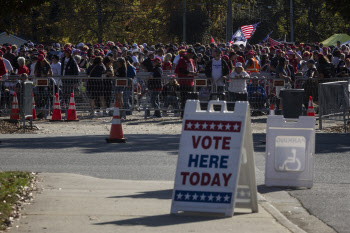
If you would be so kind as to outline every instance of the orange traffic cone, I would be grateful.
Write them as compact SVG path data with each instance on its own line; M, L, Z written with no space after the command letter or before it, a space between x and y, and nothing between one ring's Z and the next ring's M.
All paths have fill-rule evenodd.
M52 120L50 121L62 121L62 117L60 104L59 97L58 93L56 93L54 105L52 117Z
M275 115L275 111L274 106L272 103L270 106L269 116L270 115L272 115L270 116Z
M308 105L307 116L310 116L315 117L315 113L313 105L312 96L309 96L309 101Z
M19 120L19 114L18 101L16 91L13 95L12 105L10 117L11 120Z
M124 138L121 122L120 115L118 100L117 102L116 100L115 104L113 116L111 129L109 138L106 139L107 143L126 143L127 138Z
M19 109L17 95L18 94L14 93L12 105L10 117L11 120L19 120L20 118L19 113Z
M78 121L77 117L75 104L74 95L75 94L71 93L70 101L68 111L67 117L67 121Z
M36 120L37 118L35 106L37 106L35 104L34 93L32 96L33 100L32 101L32 120ZM25 119L29 120L31 118L28 117Z

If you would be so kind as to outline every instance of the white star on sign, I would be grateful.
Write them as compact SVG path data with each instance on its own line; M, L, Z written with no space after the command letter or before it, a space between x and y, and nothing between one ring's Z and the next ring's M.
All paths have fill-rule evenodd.
M201 202L203 200L204 201L206 197L204 194L204 192L200 197Z
M221 197L219 193L217 197L216 195L216 201L220 201L222 197Z
M195 129L199 129L200 124L197 122L195 125Z
M225 125L226 130L230 130L231 126L228 122L226 126Z
M185 200L189 200L189 199L191 195L188 193L185 195Z
M192 123L190 121L187 125L187 128L190 129L192 128Z
M209 197L208 195L208 200L210 201L214 201L213 200L214 197L211 193Z
M223 126L221 123L218 125L218 129L221 130L222 130Z
M239 128L239 126L240 125L236 124L233 126L235 131L237 131Z
M214 129L215 128L215 124L213 122L210 126L210 129Z
M224 197L224 201L227 202L228 202L230 197L227 195Z
M192 196L193 201L194 200L197 200L198 196L196 193Z
M177 199L181 199L183 195L182 196L181 192L177 194Z
M207 125L208 126L205 122L202 126L202 129L207 129Z

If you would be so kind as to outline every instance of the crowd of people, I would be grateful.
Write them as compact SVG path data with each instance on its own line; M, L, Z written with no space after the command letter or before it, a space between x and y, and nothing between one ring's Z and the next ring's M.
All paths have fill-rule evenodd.
M273 46L264 42L255 45L219 44L199 44L189 45L185 43L176 43L149 45L132 43L134 44L108 42L99 44L80 43L63 45L56 43L46 45L38 44L29 41L19 47L9 44L0 45L0 75L2 81L6 80L12 75L33 78L53 77L52 82L62 94L63 102L68 104L70 93L78 91L81 86L80 79L68 78L83 73L95 79L87 79L86 90L90 100L91 116L95 113L96 104L104 111L116 99L124 109L130 109L130 98L133 84L144 85L149 95L152 106L155 110L154 117L162 117L161 107L166 108L171 105L181 113L189 96L198 90L194 90L194 79L200 74L207 76L212 92L225 95L226 100L233 102L238 101L250 101L254 108L262 109L267 107L265 100L278 101L280 88L267 89L266 82L248 79L262 73L270 77L283 80L286 86L294 88L304 88L307 98L310 94L317 99L317 84L311 80L316 79L321 82L333 77L348 77L350 72L350 53L349 45L341 45L339 40L336 46L325 47L321 43L299 44L282 44ZM108 79L112 77L127 78L128 84L121 87L115 86L115 79ZM167 83L162 82L163 71L169 71L175 73ZM145 80L137 80L138 71L150 72L149 77ZM1 106L3 104L7 86L1 85ZM297 82L299 78L304 78L302 82ZM130 110L125 112L130 115Z

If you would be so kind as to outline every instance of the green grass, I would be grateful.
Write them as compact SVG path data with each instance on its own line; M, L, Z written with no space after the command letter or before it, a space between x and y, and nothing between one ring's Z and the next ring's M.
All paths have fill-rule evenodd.
M25 172L15 172L10 171L6 172L0 172L0 230L5 230L7 226L7 219L11 216L12 208L17 201L19 200L19 196L15 194L21 194L24 187L30 183L30 181L33 177L31 173Z

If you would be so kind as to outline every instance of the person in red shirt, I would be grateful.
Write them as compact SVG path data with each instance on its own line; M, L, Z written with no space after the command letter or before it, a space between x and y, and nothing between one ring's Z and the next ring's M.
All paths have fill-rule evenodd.
M183 53L183 55L180 59L176 67L175 72L178 76L178 82L180 86L180 91L181 97L180 95L181 113L181 119L183 116L186 102L189 96L189 92L193 92L194 84L194 79L197 74L194 61L192 58L195 56L195 52L193 48L189 48L186 53Z
M172 55L171 53L167 53L164 57L164 62L162 66L163 71L166 70L172 70L172 65L171 61L172 59Z
M24 57L20 57L17 59L19 66L18 72L17 74L19 75L26 76L30 74L30 72L28 68L25 64L25 59Z

